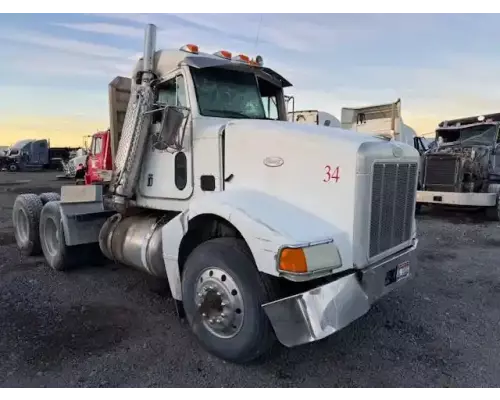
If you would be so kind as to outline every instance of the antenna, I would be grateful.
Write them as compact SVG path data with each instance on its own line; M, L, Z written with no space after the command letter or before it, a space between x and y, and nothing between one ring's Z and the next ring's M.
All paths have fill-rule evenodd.
M263 16L263 14L260 14L260 17L257 32L255 41L254 46L256 50L257 48L257 47L259 39L260 32Z

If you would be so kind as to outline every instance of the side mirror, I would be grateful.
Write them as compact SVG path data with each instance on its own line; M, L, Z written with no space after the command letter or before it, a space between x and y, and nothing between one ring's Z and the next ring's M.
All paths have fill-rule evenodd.
M158 150L164 150L171 146L175 144L175 140L181 127L182 123L184 119L184 115L182 111L175 107L167 106L163 111L162 119L161 124L156 143L155 142L154 147Z

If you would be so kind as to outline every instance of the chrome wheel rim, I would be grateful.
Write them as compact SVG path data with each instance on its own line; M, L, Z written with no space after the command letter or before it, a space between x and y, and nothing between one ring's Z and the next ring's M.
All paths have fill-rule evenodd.
M214 335L221 338L228 339L234 337L242 328L244 317L244 304L240 289L233 278L228 272L216 267L212 267L202 271L198 277L195 292L195 302L197 310L206 329Z

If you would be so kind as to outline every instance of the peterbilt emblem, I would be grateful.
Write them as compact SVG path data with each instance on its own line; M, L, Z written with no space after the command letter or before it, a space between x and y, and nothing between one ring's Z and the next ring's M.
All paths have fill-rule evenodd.
M392 151L393 155L398 158L402 156L403 155L403 151L401 147L395 145L394 147L393 145Z
M266 157L263 162L264 162L265 165L269 167L279 167L283 165L284 164L284 160L280 157L276 156L272 156L270 157Z

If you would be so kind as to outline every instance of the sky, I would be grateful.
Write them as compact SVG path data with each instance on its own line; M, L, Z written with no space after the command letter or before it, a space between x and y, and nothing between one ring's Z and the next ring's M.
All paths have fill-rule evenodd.
M252 56L261 55L265 64L286 77L295 86L286 93L295 95L295 109L317 109L331 113L340 118L340 109L395 101L401 97L403 120L421 135L432 133L438 122L447 119L500 111L500 87L497 83L500 69L500 45L495 41L500 35L500 26L496 14L0 14L0 145L9 145L23 138L49 138L53 146L82 145L84 136L109 127L107 85L117 75L129 76L135 61L142 51L144 26L148 22L158 26L157 48L178 48L187 43L198 44L201 51L212 52L223 49Z

